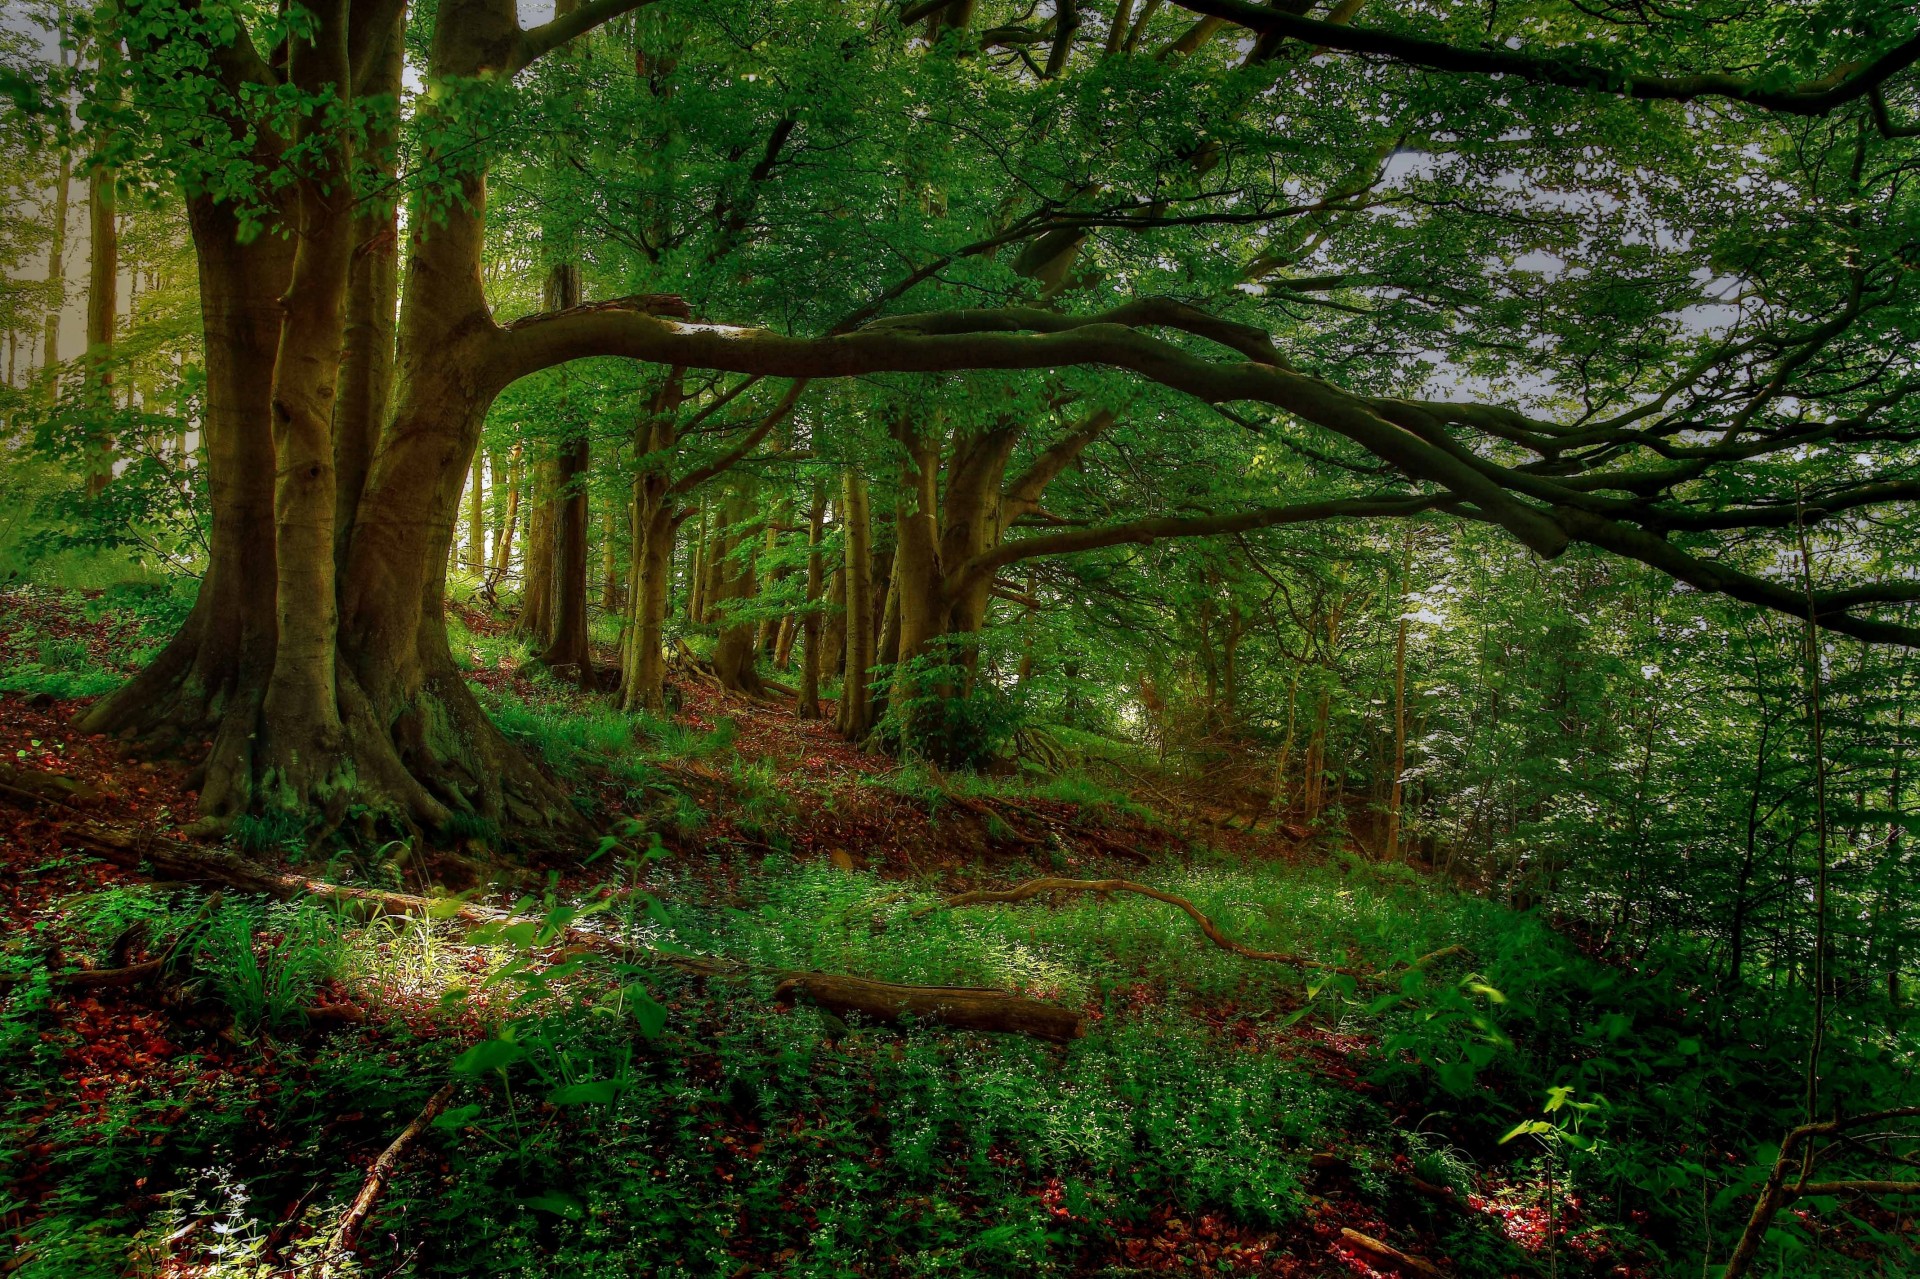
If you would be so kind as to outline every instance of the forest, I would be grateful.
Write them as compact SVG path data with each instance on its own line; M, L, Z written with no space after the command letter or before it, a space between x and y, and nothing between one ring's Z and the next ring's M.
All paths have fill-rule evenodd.
M1880 0L6 0L0 40L0 1275L10 1279L340 1279L397 1276L1338 1276L1344 1279L1889 1279L1920 1274L1920 806L1906 748L1920 639L1920 6Z

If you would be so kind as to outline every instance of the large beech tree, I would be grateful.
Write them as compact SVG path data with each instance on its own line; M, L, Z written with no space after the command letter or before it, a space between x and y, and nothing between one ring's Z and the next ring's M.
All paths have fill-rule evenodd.
M695 221L718 230L701 246L650 240L679 173L652 166L637 292L497 321L485 285L489 159L500 146L513 77L646 0L597 0L524 30L511 0L444 0L410 32L402 0L320 0L275 16L238 7L137 0L118 12L132 114L186 194L200 274L209 389L203 426L214 511L209 567L192 617L146 673L86 713L87 727L206 751L201 809L213 825L259 807L443 828L465 814L517 832L568 825L574 809L491 725L454 669L442 624L445 564L486 410L512 381L589 356L767 379L776 421L809 380L990 370L1045 380L1064 368L1112 369L1329 461L1305 492L1235 492L1212 509L1012 534L1049 482L1123 410L1092 404L1009 482L1015 423L993 424L941 444L934 420L889 422L899 461L900 651L977 627L994 570L1022 559L1166 537L1438 510L1494 525L1549 558L1579 540L1657 567L1677 579L1867 639L1920 643L1904 606L1920 597L1913 577L1865 549L1874 519L1904 519L1915 496L1912 134L1914 17L1894 5L1864 11L1854 27L1776 51L1757 19L1634 42L1667 58L1767 64L1750 77L1581 59L1592 19L1568 10L1534 48L1486 49L1495 14L1460 4L1438 21L1356 25L1346 4L1324 18L1208 0L1158 48L1151 82L1123 70L1142 33L1081 13L1049 23L1046 65L980 66L989 51L1032 44L976 23L973 4L920 5L936 45L911 44L881 9L864 46L843 23L832 75L886 71L962 102L973 77L999 77L1048 108L1024 148L1092 129L1115 155L1113 95L1151 89L1154 163L1110 174L1061 171L1021 183L945 247L904 265L844 264L866 299L834 320L710 313L740 301L725 287L777 252L774 178L813 126L799 101L775 103L761 144L728 143L743 176ZM1741 182L1787 182L1825 213L1810 244L1776 228L1714 247L1702 262L1737 282L1742 322L1697 332L1664 322L1665 341L1601 331L1643 282L1627 249L1607 280L1557 279L1551 309L1529 311L1467 245L1427 239L1321 271L1331 230L1384 239L1392 220L1364 221L1399 147L1367 138L1305 199L1235 165L1277 142L1253 122L1293 94L1316 105L1329 84L1391 104L1392 128L1494 183L1515 94L1569 118L1592 103L1639 114L1608 120L1633 170L1635 138L1713 117ZM652 701L665 557L686 489L669 465L680 395L658 395L636 430L637 631L628 645L629 702ZM1811 524L1823 524L1844 581L1811 590L1780 574L1768 556ZM1460 362L1478 396L1410 395L1417 379L1381 373L1412 340ZM898 161L939 237L959 200L950 155L915 150ZM1164 92L1174 76L1228 85L1194 124ZM1138 280L1176 282L1167 237L1184 237L1200 287L1161 297ZM1508 215L1553 247L1582 243L1579 218ZM1548 154L1549 170L1572 183L1594 138ZM959 295L996 303L953 307L943 272L987 271ZM409 189L403 290L392 191ZM661 5L655 23L697 25L696 6ZM409 96L401 72L412 46L425 90ZM771 284L805 291L815 260ZM848 218L850 191L808 216ZM674 95L649 89L653 111L679 111ZM1663 316L1686 289L1662 283ZM940 115L958 148L965 121Z

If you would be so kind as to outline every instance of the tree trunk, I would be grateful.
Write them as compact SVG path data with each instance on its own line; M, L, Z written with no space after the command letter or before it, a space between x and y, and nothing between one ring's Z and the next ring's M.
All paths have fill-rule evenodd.
M675 511L677 499L669 466L677 439L676 415L682 397L678 376L670 376L662 385L636 429L634 442L637 470L632 489L632 537L627 642L623 650L622 707L627 710L664 711L665 679L664 624L669 605L673 551L679 525L691 510Z
M507 492L502 515L497 526L486 587L490 602L510 565L516 527L520 521L521 491L524 482L522 454L517 444L508 456L505 469ZM497 454L495 459L496 477L502 474ZM498 482L496 478L496 498L498 494Z
M737 490L727 498L726 524L728 532L723 545L714 546L715 562L720 571L720 584L715 596L721 630L713 651L712 666L724 689L757 695L761 687L757 664L756 625L739 617L737 609L727 607L753 599L757 593L757 569L754 557L740 553L751 544L750 512L748 496Z
M550 592L549 641L540 658L544 665L591 691L595 683L588 635L586 602L590 518L587 479L591 459L589 439L572 424L562 391L562 418L575 433L561 446L557 463ZM576 264L562 263L551 268L545 298L547 310L563 310L580 304L580 271Z
M809 511L809 519L806 603L802 615L803 657L796 711L801 718L819 718L821 714L818 695L822 669L821 653L822 621L819 609L824 582L824 558L821 551L827 498L825 486L816 480L813 488Z
M601 573L602 579L600 605L603 611L610 615L616 615L621 611L622 597L618 561L617 518L613 507L609 505L603 515L601 530Z
M467 484L467 569L476 574L483 570L486 562L484 456L482 451L476 449Z
M700 519L688 541L686 580L686 620L691 625L701 624L704 620L705 601L706 547L708 532L708 511L705 503L698 503L695 508Z
M217 830L245 810L283 809L325 828L358 814L366 828L448 829L455 814L528 834L580 827L575 808L488 720L454 666L443 623L445 576L463 485L497 381L492 344L497 334L481 286L485 181L470 169L446 208L415 208L395 371L399 394L373 448L361 455L335 426L349 415L335 392L352 386L354 344L347 338L356 250L365 245L347 177L353 163L326 103L351 107L346 0L308 3L306 34L288 43L287 78L306 108L287 139L259 134L262 163L278 163L272 147L292 144L306 157L300 181L279 194L274 226L242 243L235 214L203 196L189 201L206 339L207 392L203 431L213 518L208 569L194 608L179 634L145 672L83 714L82 726L175 746L211 739L200 780L200 813ZM442 0L430 74L472 76L518 37L511 8L491 0ZM356 68L366 97L398 95L400 59L394 55ZM369 459L357 503L342 458Z
M532 511L523 551L522 597L515 631L544 647L551 640L553 615L555 530L557 522L559 481L557 461L542 457L531 466Z
M873 729L872 708L869 688L870 670L875 661L875 643L873 630L871 529L866 479L855 469L845 471L843 490L843 513L846 530L845 572L846 656L845 677L837 724L840 733L857 742L865 738Z
M189 201L189 226L196 252L206 363L206 393L201 442L211 506L208 565L194 607L178 633L149 665L119 690L83 711L77 723L84 732L120 734L164 752L187 752L210 740L195 777L202 815L219 822L249 805L260 710L273 660L276 619L273 593L261 587L276 580L273 517L272 370L280 326L280 303L291 276L292 242L263 235L242 246L232 211L203 197Z
M90 260L87 317L87 395L94 418L89 422L86 446L86 492L90 498L102 492L113 475L114 444L105 422L114 410L112 356L118 301L118 246L114 171L97 166L89 177Z
M72 155L63 145L58 152L54 190L54 209L46 279L49 293L49 306L45 317L42 351L42 373L46 399L50 404L58 399L59 334L66 301L65 262L72 176Z
M829 609L824 622L822 644L822 678L844 676L847 648L846 575L843 563L833 568L828 596ZM844 529L845 514L843 508L836 517Z
M1400 615L1397 620L1394 662L1395 699L1394 712L1394 750L1391 781L1387 809L1383 855L1388 862L1398 860L1403 796L1407 731L1406 681L1406 652L1410 622L1408 616L1415 523L1408 521L1403 548L1400 601Z

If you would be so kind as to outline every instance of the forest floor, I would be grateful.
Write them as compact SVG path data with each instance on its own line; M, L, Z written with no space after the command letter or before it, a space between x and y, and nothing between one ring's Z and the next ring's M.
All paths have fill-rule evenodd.
M309 849L268 827L235 831L239 852L334 882L510 902L551 928L476 930L450 918L365 918L311 903L250 901L95 860L70 838L79 819L171 838L192 818L191 772L73 731L75 710L143 656L167 623L119 600L0 592L0 761L82 785L67 808L0 804L0 1219L4 1273L35 1279L101 1274L866 1274L1653 1275L1700 1271L1697 1230L1710 1187L1736 1183L1760 1142L1696 1074L1713 1011L1664 985L1596 964L1542 921L1459 893L1415 868L1374 865L1332 839L1304 845L1281 825L1242 831L1155 803L1178 785L1139 759L1102 773L1090 743L1057 775L953 776L863 753L792 711L687 686L673 718L633 720L538 676L494 620L466 611L455 640L497 722L584 796L607 837L591 848L503 860L478 833L458 848ZM635 963L592 967L560 930L592 915L659 950L905 982L994 987L1075 1009L1086 1036L1066 1046L919 1024L900 1030L770 998L772 979L714 980ZM1180 908L1128 893L1061 895L1014 905L940 909L946 896L1042 877L1125 878L1189 900L1234 943L1311 961L1271 961L1211 945ZM443 1110L399 1156L349 1259L329 1247L370 1166L436 1093ZM1652 1171L1638 1179L1581 1169L1583 1121ZM1814 1241L1836 1257L1877 1255L1863 1236L1907 1238L1907 1223L1879 1219ZM1593 1089L1615 1062L1645 1095L1628 1108ZM53 977L146 964L165 974L114 985ZM1583 1062L1572 1106L1554 1108L1548 1087Z

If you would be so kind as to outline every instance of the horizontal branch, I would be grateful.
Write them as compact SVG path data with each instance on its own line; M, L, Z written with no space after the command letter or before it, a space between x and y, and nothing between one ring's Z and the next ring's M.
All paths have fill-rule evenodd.
M1130 543L1145 545L1161 539L1211 536L1240 533L1289 524L1348 518L1405 517L1451 503L1451 496L1407 496L1383 495L1369 498L1328 500L1207 516L1149 518L1121 524L1059 532L1006 541L960 565L948 578L949 591L962 590L968 582L1017 562L1045 556L1068 554Z
M497 389L520 377L579 357L618 356L677 366L800 379L981 370L1046 370L1091 364L1126 370L1211 405L1245 400L1267 404L1347 439L1408 478L1444 491L1431 498L1370 498L1387 506L1316 503L1222 516L1077 530L1011 544L965 569L989 572L1021 558L1161 537L1238 531L1307 519L1408 513L1415 501L1500 526L1529 548L1550 559L1575 539L1650 565L1688 584L1795 616L1808 614L1807 601L1788 586L1693 556L1654 531L1663 516L1686 517L1645 502L1585 494L1570 485L1501 465L1449 435L1443 420L1420 403L1364 398L1281 363L1268 335L1168 299L1143 299L1086 317L1022 307L895 316L854 331L810 338L718 324L684 321L655 313L685 308L679 299L649 295L523 318L475 349L473 377ZM1920 595L1920 584L1893 582L1816 594L1811 610L1818 625L1862 639L1920 647L1920 628L1848 613L1855 606L1905 603ZM1220 362L1140 330L1149 326L1206 338L1247 358ZM1486 413L1452 412L1512 426L1519 416L1487 406ZM1889 488L1875 500L1904 501L1905 490Z
M1686 101L1709 97L1729 99L1792 115L1819 116L1873 93L1881 84L1920 61L1920 35L1911 36L1862 66L1815 81L1778 88L1721 72L1671 76L1644 74L1592 64L1556 54L1532 54L1496 47L1464 47L1430 39L1300 16L1241 0L1173 0L1193 12L1224 19L1260 33L1293 39L1322 48L1386 57L1407 64L1441 72L1511 76L1528 81L1640 99Z

